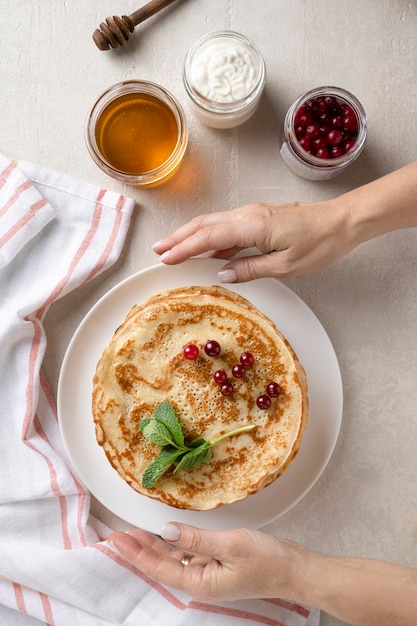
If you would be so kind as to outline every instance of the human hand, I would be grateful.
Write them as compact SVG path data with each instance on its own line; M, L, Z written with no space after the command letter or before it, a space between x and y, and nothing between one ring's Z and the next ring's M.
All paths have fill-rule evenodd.
M113 545L131 562L146 575L157 582L179 589L198 601L209 602L232 600L247 598L282 597L291 598L293 591L291 582L295 577L298 581L301 577L299 563L303 549L295 543L277 539L260 531L241 529L222 531L209 531L178 523L173 524L169 523L163 528L161 535L165 541L145 531L137 529L124 533L112 533L109 538ZM182 564L181 559L186 555L193 555L188 565Z
M353 248L355 244L349 230L350 215L343 205L336 200L318 203L268 204L259 203L251 204L233 210L198 216L182 226L154 246L154 251L162 256L161 260L168 265L180 263L191 257L211 251L211 256L228 259L245 249L256 248L260 254L237 258L226 264L218 274L221 282L243 282L262 277L294 277L311 274L325 269Z

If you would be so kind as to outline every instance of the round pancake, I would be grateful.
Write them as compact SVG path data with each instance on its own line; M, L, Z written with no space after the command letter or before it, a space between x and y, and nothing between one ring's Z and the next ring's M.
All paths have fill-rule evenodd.
M93 382L92 407L97 439L115 470L137 492L178 508L197 510L206 510L244 499L277 479L288 466L299 450L308 415L307 381L304 370L291 346L270 320L245 298L221 286L194 286L170 290L154 295L142 304L133 307L106 347L98 363ZM212 459L198 467L173 473L172 467L149 489L142 485L142 474L162 449L146 439L139 428L140 420L153 416L154 409L163 402L168 402L174 407L187 440L201 438L213 440L227 431L251 424L257 425L252 431L223 440L212 447ZM258 408L256 401L270 382L277 382L281 388L280 396L271 399L271 406L267 410ZM251 352L255 362L241 378L232 378L231 371L243 352ZM234 386L234 393L226 398L213 378L214 371L224 369ZM222 350L217 357L209 357L203 349L207 340L216 340ZM183 350L189 344L197 345L200 350L197 360L185 360Z

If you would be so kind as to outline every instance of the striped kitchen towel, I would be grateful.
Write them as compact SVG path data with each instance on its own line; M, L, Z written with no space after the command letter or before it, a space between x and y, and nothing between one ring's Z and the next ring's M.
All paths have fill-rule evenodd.
M208 605L195 602L183 594L150 581L117 553L105 540L112 530L91 516L89 494L77 477L67 458L60 438L55 401L41 367L47 340L43 323L52 303L110 267L118 258L124 244L135 201L118 194L22 161L12 161L0 155L0 537L0 624L10 626L46 624L52 626L107 626L113 624L132 626L168 624L172 626L229 626L266 624L272 626L318 626L320 613L305 606L280 600L231 603Z

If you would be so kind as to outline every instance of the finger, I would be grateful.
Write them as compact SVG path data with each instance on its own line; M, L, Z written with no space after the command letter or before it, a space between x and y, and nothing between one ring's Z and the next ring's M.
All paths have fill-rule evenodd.
M109 541L115 545L119 550L119 547L124 550L123 546L126 546L128 550L133 545L129 540L129 538L133 538L141 544L145 548L152 550L161 557L170 557L180 562L187 553L179 548L175 548L170 545L160 538L152 534L140 529L133 529L126 533L117 532L113 533L109 536ZM198 564L205 564L211 559L200 555L193 555L193 565ZM126 541L126 535L128 538ZM124 551L122 553L126 555Z
M196 233L199 229L221 223L230 219L232 211L228 212L217 212L209 214L204 214L196 217L181 226L165 238L155 243L153 247L154 251L158 254L162 254L184 240Z
M219 280L224 283L240 283L266 277L283 278L298 277L310 273L303 263L296 263L290 260L286 251L279 251L265 255L261 254L251 256L241 257L230 262L223 266L218 274Z
M158 254L163 254L182 244L187 239L199 235L200 231L205 231L200 237L203 242L205 238L210 236L210 231L215 231L215 235L212 237L213 243L207 243L200 252L188 253L188 257L213 249L228 249L230 246L230 235L234 236L239 227L228 228L232 222L241 222L240 230L246 231L253 234L253 227L246 227L246 220L257 220L259 209L257 205L250 204L231 210L199 215L177 229L172 233L162 240L153 245L153 249ZM218 244L215 243L216 239L223 234L227 242L225 246L220 243L220 238ZM240 247L248 247L247 243L240 244L237 242ZM169 262L171 263L171 253ZM198 238L192 241L196 242ZM208 233L204 229L208 229Z
M227 259L231 258L237 254L242 251L242 248L235 246L228 249L222 250L214 250L209 256L212 258Z
M135 529L125 533L121 532L113 532L107 539L119 549L119 547L128 551L133 548L137 548L138 543L145 548L153 551L162 557L169 557L176 550L158 537L141 529Z
M260 224L250 222L248 219L243 218L236 221L232 228L224 223L203 227L164 253L162 258L163 262L170 265L180 263L192 257L208 252L214 252L217 257L222 257L223 254L226 258L232 253L243 249L252 248L256 248L260 249L262 232Z
M189 554L198 555L204 555L213 559L218 560L224 563L228 562L228 556L229 546L233 545L228 540L230 534L227 530L222 533L222 542L219 546L219 535L218 531L203 530L196 527L180 523L168 523L163 528L160 535L169 543Z
M166 546L170 550L169 554L160 552L162 542L154 539L150 546L148 539L136 531L128 533L114 533L108 538L121 554L148 577L162 584L177 588L182 590L190 595L196 595L195 590L205 593L201 587L200 582L207 564L198 563L194 556L188 565L184 565L180 559L180 555L184 556L184 551L172 549ZM216 562L209 559L210 573L219 566Z

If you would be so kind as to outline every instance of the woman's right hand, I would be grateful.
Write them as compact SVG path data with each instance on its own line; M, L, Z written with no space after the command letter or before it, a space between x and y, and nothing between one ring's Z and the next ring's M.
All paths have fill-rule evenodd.
M154 251L162 256L161 260L168 265L180 263L191 257L210 252L213 257L229 259L244 250L256 248L258 253L236 258L225 264L219 274L221 282L242 282L263 277L273 277L282 278L303 276L323 270L345 255L355 245L349 229L350 215L336 199L324 202L280 204L253 203L233 210L202 215L193 219L154 245Z

